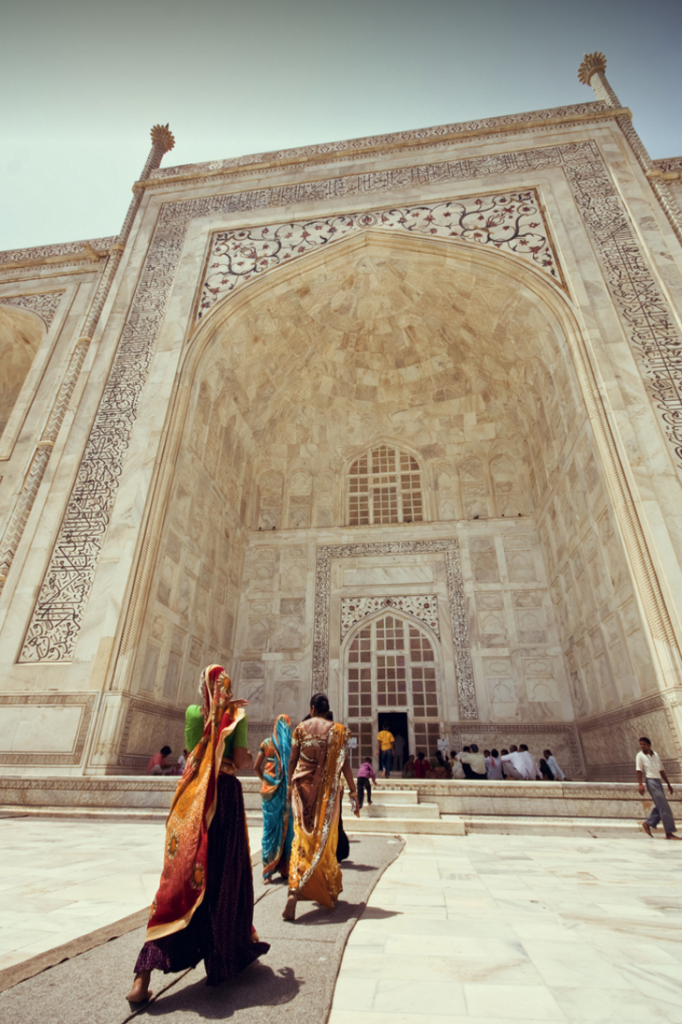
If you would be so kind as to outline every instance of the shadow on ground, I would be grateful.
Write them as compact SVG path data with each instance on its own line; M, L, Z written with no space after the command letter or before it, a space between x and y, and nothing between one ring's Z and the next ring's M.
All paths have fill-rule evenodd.
M352 842L353 861L343 862L343 894L334 912L310 903L299 903L297 922L284 922L281 917L286 897L286 886L277 884L264 887L255 868L255 926L261 938L271 944L270 953L230 982L216 988L206 987L203 964L181 976L152 975L153 1000L133 1014L124 997L132 982L132 968L145 937L142 927L71 958L2 992L0 1007L0 1024L115 1024L152 1017L155 1021L180 1020L185 1024L209 1020L234 1019L240 1024L281 1024L282 1008L291 1003L299 1019L321 1024L326 1021L343 952L349 934L361 914L384 918L394 913L365 905L382 872L402 851L403 841L387 835L363 835Z

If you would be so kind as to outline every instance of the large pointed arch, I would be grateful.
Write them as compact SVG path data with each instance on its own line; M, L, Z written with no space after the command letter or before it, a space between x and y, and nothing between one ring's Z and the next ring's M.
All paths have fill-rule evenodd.
M562 397L586 423L586 436L600 467L609 496L618 540L627 553L627 569L634 584L634 605L646 624L645 633L663 675L678 680L680 661L676 635L665 601L599 389L599 383L576 314L569 300L540 274L507 255L465 243L392 235L374 230L330 245L243 287L240 292L216 305L188 340L166 426L165 449L157 465L154 493L133 594L121 640L121 654L116 671L123 675L134 672L134 654L150 615L148 607L164 524L182 446L196 408L198 381L213 374L217 402L215 414L224 430L239 434L239 417L251 409L255 396L268 394L267 419L257 420L260 433L287 419L284 390L264 383L276 357L278 370L295 369L304 352L316 352L317 336L311 327L308 335L271 332L266 339L249 337L252 353L259 355L248 365L254 372L245 378L245 323L263 322L272 315L269 296L276 289L278 315L288 300L302 307L316 331L319 325L309 299L311 281L352 281L362 260L370 257L399 268L418 267L427 288L431 278L439 273L450 282L449 313L445 313L445 298L434 292L428 300L408 295L405 308L416 308L415 316L454 317L462 301L478 302L479 313L498 317L489 334L490 346L485 354L472 342L467 350L483 381L498 387L493 397L503 408L506 390L518 404L529 392L526 379L513 374L502 358L507 344L512 362L537 363L537 375L546 374L548 365L562 367L569 383ZM505 312L516 301L535 316L535 333L522 330ZM484 309L470 283L475 273L491 284ZM326 395L328 358L312 386L311 395ZM365 394L352 398L372 405ZM524 385L512 391L515 379ZM231 537L240 532L236 522ZM200 428L210 437L206 423Z

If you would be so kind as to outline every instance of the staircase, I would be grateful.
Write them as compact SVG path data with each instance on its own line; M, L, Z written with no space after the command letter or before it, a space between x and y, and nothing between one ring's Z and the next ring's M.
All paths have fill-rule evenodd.
M442 818L437 803L421 802L417 789L390 789L382 782L372 788L372 805L364 804L358 820L348 813L347 806L348 800L344 801L344 829L350 833L402 833L440 835L466 835L464 824L459 817L453 815L447 820Z

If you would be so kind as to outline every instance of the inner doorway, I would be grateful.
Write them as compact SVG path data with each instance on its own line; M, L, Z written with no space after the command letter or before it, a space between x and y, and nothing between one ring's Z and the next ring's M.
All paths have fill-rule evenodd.
M393 770L400 772L409 756L409 738L407 713L398 711L380 712L378 716L378 727L379 731L386 729L394 736L394 747Z
M437 745L440 717L438 662L432 640L420 623L391 612L370 620L355 632L346 651L347 695L346 721L358 743L351 751L351 764L354 769L367 757L376 760L376 737L379 725L384 719L395 722L395 728L389 727L394 736L400 735L404 743L401 762L407 758L409 750L430 752Z

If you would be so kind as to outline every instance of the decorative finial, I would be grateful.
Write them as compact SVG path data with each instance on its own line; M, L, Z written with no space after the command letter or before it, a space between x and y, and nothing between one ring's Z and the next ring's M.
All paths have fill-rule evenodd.
M173 149L175 144L175 140L173 135L169 128L169 124L164 125L155 125L151 130L151 138L154 145L159 144L163 147L163 151L167 152Z
M589 86L592 75L598 71L605 72L607 60L604 54L596 50L593 54L584 54L584 59L579 68L578 73L578 78L581 83Z

